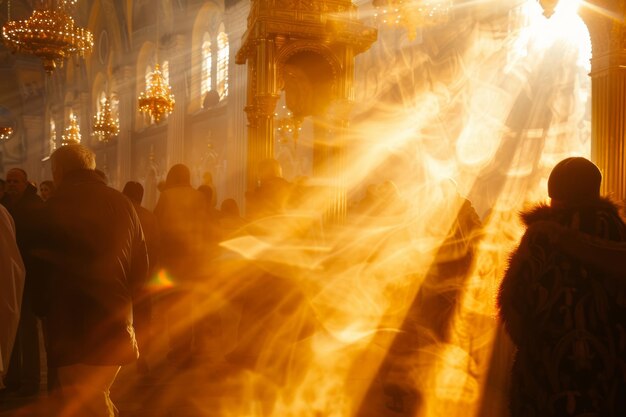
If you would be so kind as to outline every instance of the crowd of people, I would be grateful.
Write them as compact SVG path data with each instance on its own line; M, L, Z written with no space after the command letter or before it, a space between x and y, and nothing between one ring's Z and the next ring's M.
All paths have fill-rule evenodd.
M3 388L0 397L39 394L41 353L46 353L48 394L59 397L64 416L115 416L109 392L121 367L133 364L140 375L151 375L149 356L155 327L169 338L166 360L178 369L192 368L207 331L202 305L213 302L211 279L228 269L260 277L240 283L224 282L238 289L231 296L247 306L237 319L241 329L238 343L225 358L244 366L258 362L272 326L297 309L303 295L287 280L226 258L214 263L223 251L219 243L253 233L264 239L286 224L308 239L319 238L322 227L317 222L280 216L312 201L305 179L295 184L282 178L280 165L270 158L259 165L257 186L246 194L246 217L242 216L236 201L227 197L217 209L216 189L209 183L193 188L189 168L183 164L172 165L161 187L158 201L153 211L142 206L143 186L131 180L119 191L107 185L106 176L96 170L94 153L82 145L67 145L51 155L52 181L42 181L37 189L23 169L11 168L0 185L0 372ZM512 257L497 297L501 318L517 349L510 396L511 416L617 416L626 415L626 295L623 280L626 227L615 204L600 197L601 172L585 158L569 158L556 165L547 184L551 202L522 215L528 229ZM470 202L459 195L452 181L441 183L443 199L456 213L394 344L381 372L394 372L393 354L403 355L418 331L439 343L449 342L448 327L481 237L482 224ZM392 181L369 186L363 199L350 208L357 217L395 218L408 214L408 206ZM315 315L307 311L290 333L299 340L313 332ZM387 386L392 411L403 412L402 393L393 386ZM163 322L154 323L155 308L162 309ZM271 358L265 358L269 375L277 365ZM264 322L263 335L253 323Z

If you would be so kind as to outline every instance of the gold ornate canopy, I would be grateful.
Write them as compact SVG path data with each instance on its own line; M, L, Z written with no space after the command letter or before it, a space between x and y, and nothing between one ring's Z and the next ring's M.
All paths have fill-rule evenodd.
M248 140L248 188L254 187L256 167L261 159L274 157L274 116L276 104L281 91L285 91L287 106L296 118L310 116L319 117L334 109L337 132L347 124L347 115L353 96L354 57L368 49L377 37L377 31L357 20L357 7L349 0L253 0L242 45L236 56L237 64L248 64L248 99L246 109L249 123ZM326 172L314 172L314 176L337 177L342 169L338 164L341 158L337 158L335 162L320 164L326 166ZM314 159L326 159L324 155L337 154L342 152L326 152L324 140L314 143ZM332 147L341 148L341 140L335 138ZM336 205L340 211L343 203L339 197Z

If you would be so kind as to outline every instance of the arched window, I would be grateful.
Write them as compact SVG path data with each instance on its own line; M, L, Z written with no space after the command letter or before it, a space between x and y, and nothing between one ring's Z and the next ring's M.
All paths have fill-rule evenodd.
M145 73L145 84L144 91L150 83L151 77L152 71L153 73L153 68L149 65L147 65Z
M49 142L49 153L51 154L56 150L57 146L57 140L56 125L54 119L51 118L49 124L50 131Z
M210 35L207 33L205 33L203 39L201 51L202 55L202 63L201 86L201 97L204 97L206 93L212 89L212 59L211 44Z
M220 26L220 31L217 37L217 60L216 89L220 96L220 100L221 100L228 96L228 75L229 53L229 48L228 37L224 31L223 25Z
M161 70L165 84L168 86L170 85L170 81L169 74L170 76L169 69L169 61L164 61L162 65L161 66Z
M99 95L99 97L97 103L97 113L99 113L103 110L103 106L106 98L106 95L104 91L100 91L102 92Z
M169 63L168 61L164 61L160 66L160 70L166 85L169 85ZM146 67L145 78L145 85L148 86L151 78L151 75L154 70L154 66L149 65Z

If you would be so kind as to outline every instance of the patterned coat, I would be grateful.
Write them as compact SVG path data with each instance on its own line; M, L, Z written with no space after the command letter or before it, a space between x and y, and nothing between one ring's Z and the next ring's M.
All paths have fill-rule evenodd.
M510 407L512 417L593 416L625 416L626 411L626 277L612 277L598 267L574 258L555 245L544 221L556 222L564 227L585 233L603 241L626 242L626 226L618 214L617 208L609 201L603 199L584 206L557 208L542 205L522 215L528 229L510 260L509 267L501 285L498 300L501 318L518 350L513 367Z

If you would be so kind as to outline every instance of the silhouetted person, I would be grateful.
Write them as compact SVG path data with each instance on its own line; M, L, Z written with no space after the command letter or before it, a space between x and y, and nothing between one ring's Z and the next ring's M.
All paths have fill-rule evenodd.
M141 205L144 193L144 188L140 183L133 181L128 181L124 187L122 193L128 197L131 201L139 218L143 231L146 244L149 262L149 268L148 277L151 278L157 274L159 265L160 251L160 235L156 216L150 211ZM138 371L143 374L148 373L149 369L147 358L151 349L152 296L148 287L144 284L141 288L137 297L134 301L134 325L140 349L140 356L137 363Z
M198 191L200 191L205 198L206 202L206 223L204 227L205 253L207 256L212 257L220 240L219 224L220 212L215 207L216 199L215 192L215 188L209 185L204 184L198 187Z
M623 276L617 281L595 262L580 258L554 244L546 224L552 222L571 230L593 236L598 247L605 243L626 241L626 226L620 217L616 205L600 196L601 173L595 165L584 158L576 157L563 160L555 166L548 180L548 192L551 199L550 205L539 205L521 215L528 228L513 256L501 285L498 300L501 318L517 349L512 376L510 407L512 417L533 416L596 416L609 417L626 415L626 345L624 335L626 324L626 309Z
M292 190L292 184L282 177L282 169L278 161L274 159L264 159L259 163L257 173L258 182L256 188L246 193L248 207L249 217L253 219L261 218L266 216L279 215L284 214L287 209Z
M15 231L15 226L12 218L4 206L0 205L0 324L0 371L0 378L6 373L11 355L18 327L21 303L24 284L25 271L21 256L16 242ZM1 379L0 388L3 388Z
M57 190L43 211L40 238L35 245L41 282L47 282L47 297L40 309L46 321L48 341L47 346L48 360L57 370L63 396L64 410L57 415L67 416L113 416L114 408L109 396L109 389L122 365L133 363L139 355L133 324L133 302L146 279L148 264L147 252L139 219L130 201L119 192L107 186L95 170L95 155L83 145L67 145L56 150L51 156L51 168Z
M40 195L41 198L44 202L48 200L53 194L55 190L54 184L53 181L47 180L41 182L39 187Z
M0 204L4 204L5 197L6 193L6 182L4 179L0 179Z
M240 215L240 211L237 203L234 199L230 198L225 200L221 203L219 222L222 237L225 239L237 232L247 223Z
M161 235L161 263L174 285L170 291L167 315L170 343L170 351L168 355L170 359L183 365L189 365L192 357L194 322L195 292L203 277L206 215L208 205L202 193L191 186L189 168L182 164L175 164L168 172L165 184L154 211L158 222Z
M43 203L37 194L37 189L28 182L27 173L19 168L13 168L8 171L6 178L6 188L5 205L15 222L17 243L26 269L26 274L19 327L8 371L4 382L8 390L20 391L20 395L32 395L38 393L40 382L40 365L39 334L35 312L36 299L41 295L37 292L32 274L33 270L33 260L31 254L33 240L40 232L34 227Z

